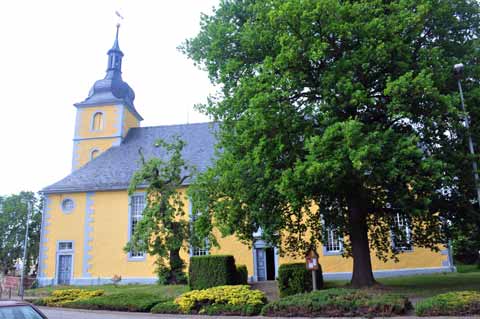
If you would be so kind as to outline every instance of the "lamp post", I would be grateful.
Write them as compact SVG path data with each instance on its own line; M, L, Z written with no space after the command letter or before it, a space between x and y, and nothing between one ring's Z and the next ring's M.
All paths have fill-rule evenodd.
M458 88L460 94L462 110L464 114L464 118L465 126L467 130L467 134L469 150L471 155L475 155L473 143L470 131L469 117L466 111L461 81L464 75L464 66L461 62L460 64L454 64L454 74L457 80ZM477 194L478 205L480 205L480 191L478 169L477 164L474 158L472 161L472 165L474 177L475 186Z
M28 235L30 219L30 215L32 208L32 204L30 200L27 203L27 209L26 224L26 228L24 242L23 252L22 265L20 283L20 294L22 301L24 297L24 282L25 270L27 253Z

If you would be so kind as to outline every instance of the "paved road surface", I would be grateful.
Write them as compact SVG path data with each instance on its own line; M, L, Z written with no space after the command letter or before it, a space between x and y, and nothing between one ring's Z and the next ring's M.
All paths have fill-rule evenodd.
M118 312L102 311L94 311L48 308L41 307L41 310L47 315L49 319L172 319L176 318L191 319L242 319L267 318L265 317L249 317L227 316L213 316L173 315L158 314L158 315L151 314ZM412 319L417 317L392 317L395 319ZM434 317L434 319L447 319L457 318L457 317ZM480 318L480 316L473 317L458 317L463 319L470 318ZM426 316L421 319L428 319ZM340 317L335 319L341 319ZM292 319L296 318L288 318Z

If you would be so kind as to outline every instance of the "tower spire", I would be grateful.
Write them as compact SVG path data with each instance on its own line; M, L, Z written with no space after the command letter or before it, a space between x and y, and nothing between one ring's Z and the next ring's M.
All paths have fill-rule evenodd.
M119 36L119 31L120 25L119 22L116 26L116 34L114 43L112 47L108 52L109 59L108 61L107 76L112 76L114 75L109 73L112 73L117 72L121 73L121 64L123 56L123 52L120 50L118 38Z

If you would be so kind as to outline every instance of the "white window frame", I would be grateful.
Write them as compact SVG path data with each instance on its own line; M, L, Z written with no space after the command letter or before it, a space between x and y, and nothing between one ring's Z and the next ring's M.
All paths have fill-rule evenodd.
M190 250L189 248L190 256L190 257L197 256L203 256L210 255L210 250L208 238L204 238L204 248L196 247L190 244ZM192 209L193 206L191 201L189 198L189 213L190 227L192 227L192 223L194 222L194 217Z
M105 127L105 114L103 111L95 110L97 111L93 112L91 119L90 127L90 131L93 132L100 132L104 131ZM101 126L99 129L95 129L95 118L97 114L101 114Z
M412 232L406 220L406 219L401 216L400 217L400 213L397 213L394 217L393 222L394 220L395 225L392 226L395 227L404 232L406 239L406 243L410 246L397 246L394 231L391 231L391 242L392 248L394 251L405 252L409 252L413 251Z
M129 197L128 229L128 241L130 241L133 233L134 224L134 218L137 218L135 224L139 222L143 215L143 209L141 214L137 214L134 216L134 197L143 198L144 204L144 210L146 206L146 198L145 193L141 192L142 193L135 193ZM130 251L128 254L128 261L144 261L146 258L146 252L134 252Z
M330 227L326 227L326 236L327 234L326 242L323 246L323 252L324 256L335 255L341 255L343 252L343 238L339 233L338 229L334 229ZM336 245L339 248L335 249L329 249L331 248L335 248ZM336 237L336 244L334 241Z

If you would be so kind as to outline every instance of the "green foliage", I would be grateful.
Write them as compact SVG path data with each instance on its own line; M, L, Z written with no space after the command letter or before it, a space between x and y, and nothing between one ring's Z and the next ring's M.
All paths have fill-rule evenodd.
M189 224L184 207L185 196L178 191L187 179L192 177L194 169L185 162L181 153L186 144L177 137L171 144L161 140L156 141L155 147L162 147L169 157L168 162L158 158L145 159L140 149L142 167L134 175L129 186L129 195L133 194L138 188L146 190L146 207L143 212L143 217L136 225L133 234L124 251L145 251L153 256L157 256L156 266L159 282L164 283L178 284L185 283L186 279L184 272L184 261L180 257L180 250L189 239Z
M280 294L280 297L283 297L300 293L308 292L312 291L313 287L312 282L312 276L310 271L306 269L305 263L292 263L290 264L284 264L280 265L278 272L278 286ZM323 276L322 272L321 267L317 272L317 289L322 289L323 285Z
M120 294L107 295L86 299L82 299L62 304L63 307L80 309L99 310L127 311L138 312L149 312L156 304L167 301L164 297L148 293L138 293L134 294L126 293L118 293Z
M480 263L480 256L479 252L480 248L480 222L476 224L464 225L464 230L454 232L453 237L452 243L453 253L454 260L463 264L471 264Z
M419 301L415 306L415 311L418 316L455 316L478 315L480 312L480 292L474 291L460 291L456 292L451 292L442 294Z
M185 292L188 291L188 286L182 285L165 285L151 284L147 285L135 284L124 284L116 286L112 284L106 285L80 286L50 286L26 290L26 296L39 297L46 297L51 295L54 290L76 289L91 290L95 290L100 289L104 290L106 295L119 294L117 293L138 294L148 293L161 296L167 299L172 299Z
M190 258L189 271L189 285L191 289L203 289L217 286L230 285L236 284L237 276L237 271L234 257L230 255L209 255L205 256L195 256Z
M219 286L201 290L193 290L180 296L175 299L175 303L179 305L180 309L185 313L229 314L238 314L236 315L246 314L250 315L254 314L258 314L261 308L266 302L266 297L264 293L258 290L251 290L248 285L238 285L234 286Z
M248 282L248 270L246 266L247 265L237 265L236 268L236 284L239 285L246 285Z
M411 307L411 305L407 298L398 295L370 290L339 289L337 288L290 296L268 304L262 310L262 315L275 317L278 316L300 316L310 317L323 316L328 317L365 316L389 316L405 314Z
M13 268L15 261L23 257L23 250L25 229L27 213L27 202L32 203L32 214L30 217L29 234L28 235L29 239L27 253L27 266L25 270L28 274L33 269L37 269L40 236L41 220L41 215L43 204L33 192L21 192L21 193L4 197L0 196L0 272L5 273Z
M179 307L173 300L170 300L165 302L161 302L155 305L151 310L152 313L156 313L173 314L177 314L181 313L181 311Z
M227 315L248 316L252 316L260 314L263 305L259 304L251 305L242 305L220 304L215 304L209 305L203 307L200 313L208 315L223 315L223 316Z
M445 219L460 226L469 215L474 216L475 189L470 168L472 157L467 155L466 135L456 82L451 67L460 61L466 64L465 101L471 116L473 140L480 140L480 65L478 61L478 37L480 33L479 3L475 0L338 1L330 0L248 0L244 1L222 1L211 16L203 16L199 34L183 44L183 51L209 74L210 79L221 89L199 109L219 123L218 161L197 179L190 192L194 205L203 212L195 223L196 231L207 237L216 225L223 235L236 234L243 242L252 243L252 233L261 227L264 239L285 249L285 253L301 255L325 242L325 225L347 235L345 254L354 256L354 276L357 280L371 276L365 283L373 284L368 246L382 259L396 258L398 251L390 245L390 232L401 233L392 224L398 213L411 228L415 245L434 249L445 242ZM320 210L311 210L313 202Z
M87 300L94 297L102 296L105 292L102 290L95 290L73 289L67 289L63 290L56 290L52 292L51 296L44 298L43 301L47 306L56 307L61 307L68 304L72 302Z

